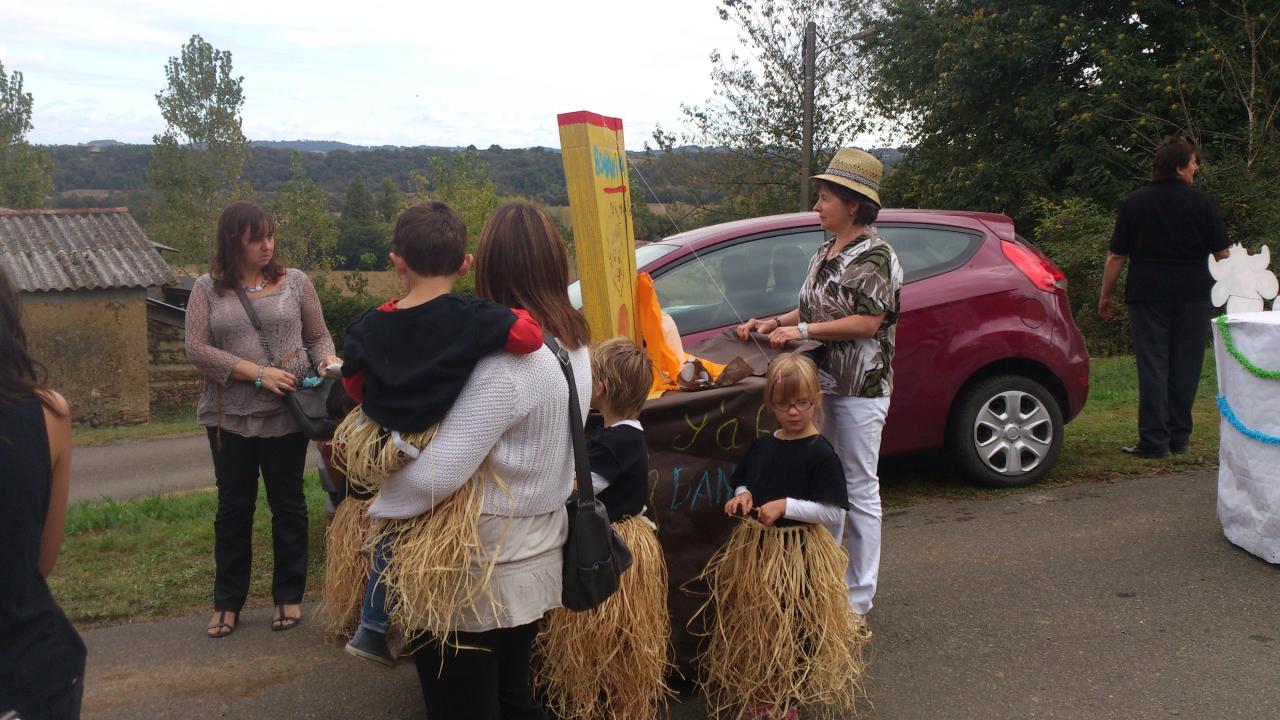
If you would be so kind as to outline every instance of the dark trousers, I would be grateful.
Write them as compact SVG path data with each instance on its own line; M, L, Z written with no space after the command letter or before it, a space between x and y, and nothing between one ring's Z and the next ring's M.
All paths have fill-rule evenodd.
M1155 302L1133 303L1128 306L1139 381L1139 447L1145 450L1160 451L1187 447L1192 429L1192 406L1198 388L1209 329L1210 304L1206 301L1190 302Z
M308 559L308 515L303 489L303 478L308 440L302 433L270 438L246 437L222 429L219 451L216 430L209 427L208 435L213 457L218 493L218 508L215 520L215 563L214 610L240 611L247 597L251 570L253 518L256 506L259 475L263 478L271 512L274 562L272 592L275 603L300 603L304 594Z
M71 684L49 697L33 704L19 708L18 712L20 720L78 720L81 716L81 709L83 694L83 675L73 680ZM0 705L0 715L4 714L4 707Z
M531 648L537 632L537 622L526 625L477 633L459 632L450 645L429 640L414 656L429 719L446 718L450 720L545 720L546 715L533 698L530 683Z

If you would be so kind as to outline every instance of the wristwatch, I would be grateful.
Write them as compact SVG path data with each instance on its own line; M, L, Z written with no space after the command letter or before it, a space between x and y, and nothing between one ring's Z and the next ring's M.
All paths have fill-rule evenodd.
M806 341L810 339L808 323L803 321L798 323L797 327L800 332L802 338Z

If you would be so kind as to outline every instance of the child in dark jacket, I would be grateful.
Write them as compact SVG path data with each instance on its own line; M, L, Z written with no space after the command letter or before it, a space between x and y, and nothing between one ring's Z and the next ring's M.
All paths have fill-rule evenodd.
M653 366L644 350L626 338L615 338L596 344L591 350L593 390L591 404L604 417L603 427L588 440L593 489L604 505L611 523L633 554L633 566L622 574L618 590L597 608L578 614L561 608L549 612L535 647L542 659L537 680L555 714L567 718L657 718L659 705L669 692L664 680L669 668L668 649L670 626L667 604L667 570L654 524L644 516L650 491L647 450L639 417L654 379Z
M390 257L405 286L406 295L369 311L347 330L344 346L343 385L348 394L361 405L339 426L333 441L349 483L373 492L389 475L419 453L462 390L480 358L500 350L525 355L543 346L541 327L525 312L484 300L462 298L451 293L458 278L469 272L473 258L466 251L466 228L460 216L443 202L426 201L406 209L396 220ZM358 630L346 647L348 653L389 666L395 663L385 638L389 627L385 585L380 578L389 554L385 542L376 546Z

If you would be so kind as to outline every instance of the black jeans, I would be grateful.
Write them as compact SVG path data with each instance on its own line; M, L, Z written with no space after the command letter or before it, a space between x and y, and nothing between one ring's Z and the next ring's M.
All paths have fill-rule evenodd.
M21 720L78 720L81 716L81 709L83 694L83 676L75 679L72 683L62 690L47 698L32 705L23 707L18 710ZM0 715L4 714L4 708L0 705Z
M303 489L303 478L308 440L302 433L270 438L246 437L222 429L221 436L222 450L218 450L216 429L208 428L208 435L213 457L218 493L218 509L215 521L215 561L214 610L240 611L247 597L252 557L252 528L257 496L259 475L263 478L272 515L272 534L274 562L272 592L275 603L300 603L305 589L308 559L308 515Z
M537 622L526 625L477 633L459 632L450 645L430 640L416 652L414 658L429 718L455 720L545 720L546 716L541 707L533 698L530 683L531 648L537 632Z
M1135 303L1128 305L1139 380L1139 447L1145 450L1160 451L1187 447L1192 429L1192 406L1198 388L1208 336L1210 305L1208 301L1188 302L1155 302Z

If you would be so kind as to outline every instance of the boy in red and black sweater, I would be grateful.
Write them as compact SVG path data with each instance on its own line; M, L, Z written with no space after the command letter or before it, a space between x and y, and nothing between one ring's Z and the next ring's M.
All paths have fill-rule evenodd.
M474 257L466 252L466 228L460 216L449 206L439 201L426 201L408 208L396 220L390 257L405 286L406 295L369 311L346 331L342 379L345 390L361 407L357 411L382 429L376 442L390 442L407 458L417 457L419 449L402 437L426 431L445 417L481 357L500 351L526 355L543 346L542 328L528 313L485 300L461 298L451 293L457 280L469 271ZM376 548L361 617L361 625L346 649L351 654L388 665L395 663L385 641L389 623L386 609L385 586L379 579L386 562L386 547ZM367 475L358 479L366 485L373 484ZM349 479L355 468L347 467Z

